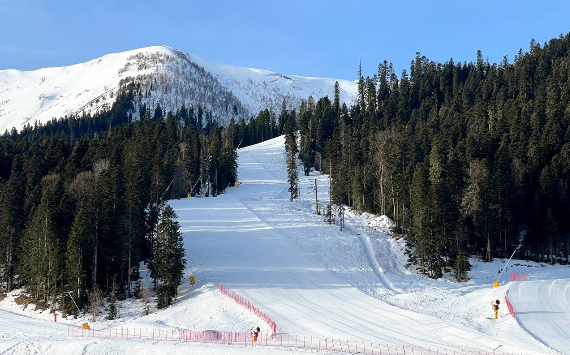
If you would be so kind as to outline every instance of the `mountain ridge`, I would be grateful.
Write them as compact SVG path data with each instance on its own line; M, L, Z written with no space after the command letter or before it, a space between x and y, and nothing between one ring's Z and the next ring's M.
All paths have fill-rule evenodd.
M355 98L357 89L354 81L287 75L268 70L242 67L226 64L219 64L168 46L151 46L118 53L111 53L89 61L72 65L27 71L12 69L0 70L0 130L15 128L19 130L28 124L45 123L54 118L86 115L109 109L119 93L129 88L135 90L133 117L138 118L141 105L154 109L159 103L164 111L175 110L184 104L188 106L202 106L204 110L211 113L214 120L224 124L231 118L248 118L267 108L279 112L284 99L291 109L311 95L316 98L327 95L333 97L335 81L339 81L341 100L350 104Z

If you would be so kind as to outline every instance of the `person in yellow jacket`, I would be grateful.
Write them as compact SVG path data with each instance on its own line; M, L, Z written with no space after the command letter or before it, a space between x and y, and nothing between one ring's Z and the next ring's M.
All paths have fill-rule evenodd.
M260 328L258 327L254 328L251 328L251 333L253 342L256 342L260 331Z
M497 300L492 301L491 305L494 312L494 318L497 319L497 318L499 307L500 302L497 298Z

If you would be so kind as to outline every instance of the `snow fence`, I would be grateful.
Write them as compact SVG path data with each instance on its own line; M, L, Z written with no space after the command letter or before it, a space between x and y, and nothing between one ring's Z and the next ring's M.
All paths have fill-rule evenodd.
M511 282L520 281L528 281L528 274L521 273L511 272Z
M226 289L222 284L218 283L217 287L220 292L230 298L234 299L235 302L248 309L253 313L264 321L269 325L272 330L275 335L276 333L277 325L270 317L256 307L249 301L243 297L237 294L233 291Z
M509 297L505 294L504 296L505 302L509 311L513 318L515 318L515 311L512 305L509 301L508 298Z
M320 338L309 336L301 336L286 334L260 334L258 341L254 342L250 334L245 332L225 332L210 330L200 331L185 329L177 329L129 328L121 327L96 330L73 326L68 326L68 336L74 338L120 339L127 340L170 341L182 343L210 343L243 346L269 347L280 348L290 348L341 353L353 353L375 355L511 355L514 354L489 351L453 350L442 348L429 348L407 345L382 344L369 342L344 340L328 338Z

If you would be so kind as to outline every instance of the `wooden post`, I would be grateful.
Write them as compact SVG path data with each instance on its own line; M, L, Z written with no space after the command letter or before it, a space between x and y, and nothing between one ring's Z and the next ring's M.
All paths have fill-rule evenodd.
M320 214L318 200L318 191L317 180L315 177L314 181L315 185L315 192L316 210L316 214L318 215Z
M329 174L329 212L328 210L329 216L329 225L332 224L332 161L330 161Z

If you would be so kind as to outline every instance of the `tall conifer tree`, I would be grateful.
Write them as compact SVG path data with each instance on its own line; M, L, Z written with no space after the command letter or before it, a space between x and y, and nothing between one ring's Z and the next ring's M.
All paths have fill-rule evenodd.
M169 306L177 295L178 287L181 283L186 264L185 253L183 242L183 236L180 230L179 224L176 220L177 216L174 210L168 204L161 213L161 220L158 226L156 255L155 259L156 271L156 277L161 283L158 292L158 304L160 309Z

